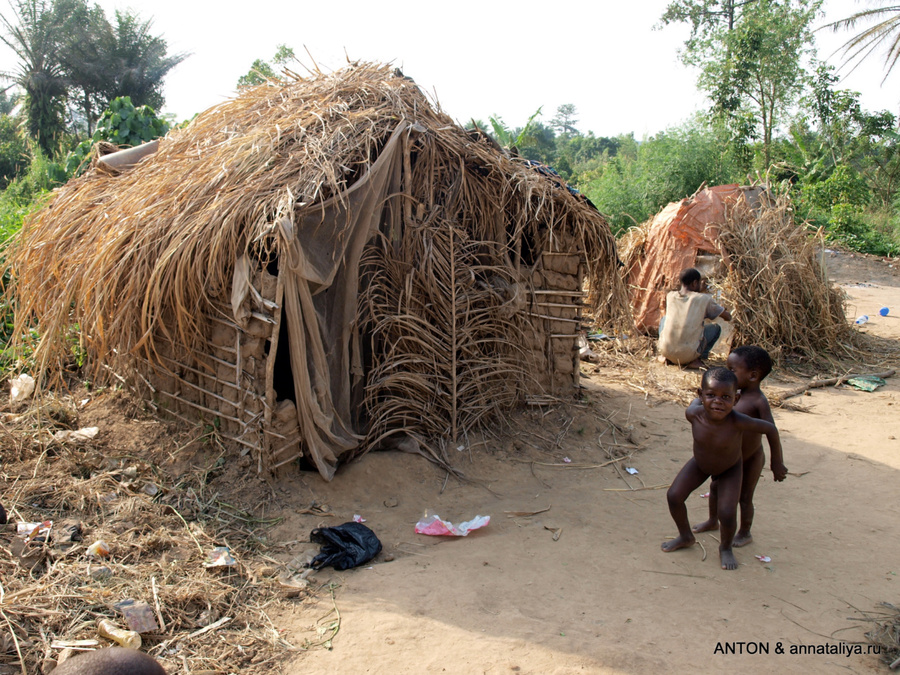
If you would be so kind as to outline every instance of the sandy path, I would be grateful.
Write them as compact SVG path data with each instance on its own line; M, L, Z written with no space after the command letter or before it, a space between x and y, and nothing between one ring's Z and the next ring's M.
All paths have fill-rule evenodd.
M877 672L886 668L872 655L828 654L790 655L791 648L839 647L837 639L863 642L864 625L850 621L855 609L874 611L880 601L900 602L897 483L900 476L900 377L871 394L846 388L817 390L797 400L809 412L775 411L791 476L777 485L767 468L757 491L754 542L736 552L741 566L734 573L719 570L714 532L700 535L701 547L664 554L658 544L675 533L661 488L630 491L615 468L572 469L608 460L603 444L613 440L598 417L612 413L620 426L634 425L634 439L647 446L624 464L638 468L638 476L625 475L631 487L667 485L690 454L690 434L681 405L650 399L621 385L605 384L602 372L586 379L586 398L558 448L553 439L568 422L565 411L531 412L512 424L536 424L535 448L508 443L475 452L472 463L461 452L460 465L468 474L486 479L491 489L449 481L442 494L443 474L417 457L396 453L372 453L349 467L328 486L310 476L285 478L280 485L298 506L315 498L333 508L335 519L293 514L275 535L293 541L321 523L335 524L362 514L395 560L339 573L323 570L318 580L339 582L334 596L343 621L331 651L318 648L299 655L285 670L289 673L629 673L775 669L779 672ZM893 268L866 269L837 260L834 271L852 297L848 314L868 313L872 318L865 331L900 340L900 319L875 317L883 304L900 314L900 283ZM463 539L431 538L413 534L413 524L428 508L455 522L480 514L493 516L490 526ZM331 598L323 591L316 603L299 605L295 614L275 619L297 644L331 608ZM704 487L688 501L692 522L706 517ZM561 467L536 466L518 461L524 458L559 464L568 456L573 464ZM503 511L533 511L549 506L549 511L532 517L507 517ZM557 542L548 528L563 528ZM763 564L754 555L770 556ZM767 648L768 654L747 653Z

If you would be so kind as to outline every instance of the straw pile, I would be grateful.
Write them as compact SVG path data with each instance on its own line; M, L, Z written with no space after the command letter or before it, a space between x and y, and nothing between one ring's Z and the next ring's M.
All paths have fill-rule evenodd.
M351 366L362 385L349 396L368 419L341 421L368 438L363 452L390 430L405 426L423 435L458 435L532 393L556 387L558 365L570 383L576 382L574 338L580 323L581 278L588 280L587 305L605 326L623 326L628 320L627 298L616 268L615 242L604 220L592 206L546 176L461 128L430 104L412 80L384 65L354 63L340 71L264 84L198 116L186 129L174 131L160 142L158 151L121 175L94 169L60 189L51 204L26 224L11 253L17 336L22 341L34 327L41 333L34 355L42 371L59 373L70 359L70 326L79 326L78 340L95 377L103 376L102 366L151 375L154 366L182 377L173 390L196 392L189 404L211 419L224 400L235 440L253 445L246 432L263 416L255 410L242 417L248 385L257 389L249 399L270 422L277 406L265 380L273 370L258 357L251 368L233 357L210 357L216 323L227 323L236 261L246 254L257 277L287 258L288 241L279 223L286 219L297 222L328 197L340 195L369 169L394 132L405 124L416 130L403 136L397 193L390 195L380 233L369 243L359 275L361 295L353 330L362 331ZM574 253L575 268L561 276L547 264L548 256ZM246 355L242 335L228 334L226 348ZM559 283L576 285L561 296L548 295ZM261 354L266 335L254 335L253 347ZM526 378L535 365L550 377ZM286 429L278 433L282 443L297 437ZM229 383L220 372L222 368L236 374ZM328 251L305 251L306 256L328 256ZM536 330L543 336L540 344L529 343ZM272 298L262 294L263 304L272 311ZM569 342L551 337L565 332ZM544 312L537 300L554 307Z
M618 238L617 243L618 256L622 263L621 274L624 279L629 279L632 275L636 265L640 262L644 254L644 247L647 239L649 226L651 219L642 224L630 227Z
M725 279L718 283L725 305L734 309L732 345L755 344L765 348L776 362L783 362L787 356L813 361L820 357L846 356L853 350L854 332L846 320L842 292L828 282L825 266L821 258L824 247L821 232L812 237L807 229L795 223L789 198L783 194L772 204L761 204L758 213L739 207L729 209L721 226L718 240L727 272Z
M881 610L872 612L856 609L863 616L852 620L870 622L871 628L864 634L870 644L880 648L880 658L893 670L900 666L900 607L888 602L880 603Z
M52 521L49 542L24 545L14 529L0 530L0 670L5 673L45 673L66 648L97 648L113 644L97 634L97 621L106 618L123 629L126 624L115 604L128 598L150 605L158 629L143 634L143 650L161 660L169 672L213 672L269 673L293 651L323 643L330 635L313 633L301 644L288 644L268 615L303 601L308 607L318 588L312 576L300 584L298 565L276 563L270 556L285 550L266 539L266 529L277 521L254 516L211 487L213 474L223 470L214 457L207 467L174 480L146 461L90 441L78 445L54 439L50 432L66 429L77 417L72 403L49 396L37 407L18 415L4 414L4 430L8 445L3 468L9 480L2 497L11 521ZM204 568L211 550L226 543L237 563L232 566ZM88 546L99 539L109 544L110 557L100 558L87 555ZM77 646L79 640L95 641Z

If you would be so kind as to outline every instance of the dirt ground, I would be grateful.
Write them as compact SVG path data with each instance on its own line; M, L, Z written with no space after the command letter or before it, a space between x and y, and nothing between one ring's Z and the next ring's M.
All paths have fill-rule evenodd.
M873 672L887 669L876 655L791 654L791 647L817 650L843 642L867 644L863 634L871 625L851 619L900 598L897 484L900 468L900 378L870 394L847 387L810 390L811 396L791 399L803 410L775 410L790 476L775 484L767 467L757 492L753 543L737 551L741 568L731 573L718 568L716 532L697 536L702 546L666 554L658 546L676 533L665 503L665 488L690 454L690 433L682 404L646 395L610 377L606 369L585 368L583 403L566 409L533 410L512 421L513 440L458 453L459 466L486 486L459 483L417 457L398 453L370 453L326 485L312 476L284 478L280 484L285 502L317 500L333 508L336 523L361 514L395 559L333 575L342 625L331 649L302 653L285 669L289 674L411 672L482 673L634 673L774 669L780 672ZM849 294L848 316L870 315L865 331L894 340L900 338L900 270L882 261L835 253L828 260L833 278ZM413 533L414 524L427 511L454 522L490 514L491 524L462 538L431 538ZM311 516L287 517L280 536L294 540L324 520ZM301 610L278 619L289 633L309 624L309 612ZM705 518L704 486L688 501L692 522ZM627 461L595 469L617 453L632 451L621 430L640 446ZM686 389L695 388L697 375L669 367L671 378ZM798 380L773 377L764 390L790 389ZM898 309L884 318L877 315L881 306ZM532 517L511 514L547 509ZM603 421L606 416L618 424L618 431Z
M775 483L767 467L757 490L753 543L736 551L740 569L726 572L718 566L716 531L698 535L699 546L666 554L659 544L676 533L665 502L665 489L690 454L690 435L682 401L698 383L699 375L654 363L647 366L666 387L644 388L620 368L583 365L581 400L569 406L530 409L513 415L504 434L451 449L455 465L476 482L460 482L415 454L374 452L342 469L330 484L313 473L289 472L265 485L236 461L208 485L233 504L249 505L259 520L283 519L265 532L268 560L283 564L305 558L310 530L363 517L385 546L372 564L339 573L326 567L312 577L317 592L292 602L273 603L266 612L285 643L298 647L279 666L286 675L325 673L632 673L775 669L779 672L887 672L877 654L847 654L848 646L867 650L865 613L877 611L881 602L900 604L900 550L897 490L900 467L900 376L870 394L847 386L814 389L774 412L790 474L784 483ZM861 364L860 371L877 372L900 362L900 264L836 252L827 256L832 278L849 294L848 316L870 315L863 329L894 350L888 362ZM80 423L104 425L118 452L137 456L149 443L169 446L164 429L90 413L89 405ZM462 538L417 536L413 525L427 512L457 523L485 514L491 524ZM763 386L770 395L796 387L803 379L774 372ZM706 518L705 485L687 502L692 522ZM329 647L300 648L311 634L330 639ZM173 658L164 661L170 673L197 673ZM882 305L891 308L887 318L877 314Z

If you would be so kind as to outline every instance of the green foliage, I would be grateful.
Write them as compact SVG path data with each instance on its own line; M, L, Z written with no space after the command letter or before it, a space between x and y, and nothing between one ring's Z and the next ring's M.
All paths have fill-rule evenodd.
M876 219L866 208L871 200L871 192L864 178L850 166L838 164L827 179L816 182L802 183L797 206L800 214L814 224L824 227L828 239L858 251L880 255L900 255L900 237L892 227L876 227Z
M120 146L135 146L164 136L169 130L168 123L157 116L153 109L148 106L135 107L128 96L114 99L107 110L103 114L92 137L80 143L68 156L66 160L65 171L68 176L78 175L89 159L92 147L96 143L104 141Z
M22 132L18 121L6 114L1 114L0 119L0 189L5 189L10 182L18 175L22 173L28 165L30 160L30 151L26 140Z
M100 114L116 98L127 96L138 106L148 105L159 110L164 103L163 80L169 72L186 58L186 54L168 55L166 40L152 33L152 21L142 19L132 11L116 11L113 23L108 20L102 8L96 5L90 9L86 5L79 8L70 21L69 36L60 55L63 67L70 84L70 103L75 107L90 134Z
M803 200L812 208L826 210L836 206L850 206L862 210L869 200L870 194L867 185L860 175L851 167L839 164L825 181L804 185L802 189Z
M237 84L237 88L240 89L261 84L267 80L271 80L278 79L276 68L282 68L292 61L297 60L293 49L284 44L279 44L273 59L273 65L261 59L256 59L253 63L250 70L239 78Z
M24 108L29 136L37 142L44 153L50 155L56 150L57 144L65 129L65 111L66 83L59 57L66 31L70 2L43 0L14 0L10 4L12 18L0 14L1 41L15 53L18 61L15 71L3 74L7 80L15 82L24 92Z
M738 2L734 0L673 0L661 19L663 23L684 22L691 24L691 34L681 55L683 62L700 68L698 86L710 96L713 115L726 123L735 135L741 134L744 141L757 138L762 141L762 169L768 169L774 134L779 122L785 119L800 93L806 77L803 61L812 43L811 25L821 5L821 0L758 0Z
M578 134L578 130L573 126L579 121L574 117L577 113L575 104L564 104L557 107L557 115L551 121L551 127L558 129L564 134Z
M523 145L527 144L532 127L535 123L535 119L541 114L542 106L531 115L526 123L525 127L518 131L509 129L499 116L490 116L489 119L497 140L500 145L507 148L518 148Z
M900 5L883 3L886 6L869 8L858 11L846 18L826 25L836 32L843 29L854 29L858 23L874 22L849 39L842 47L847 63L856 62L855 69L861 61L873 54L880 47L886 47L884 66L886 79L900 58Z
M62 167L56 162L46 157L40 149L35 149L34 154L26 172L12 181L0 195L0 210L6 206L11 206L13 210L25 213L35 210L41 206L51 190L65 183L68 177ZM22 222L20 218L17 225L10 230L17 231Z
M575 176L576 185L609 217L614 230L618 231L645 220L654 214L667 203L679 200L692 194L705 183L711 185L733 182L740 171L729 152L723 152L724 142L721 129L698 117L684 125L669 129L637 144L634 138L621 136L616 140L616 156L604 155L605 159Z
M18 60L16 70L1 74L8 80L16 83L22 91L28 135L48 157L58 151L67 133L86 129L90 134L97 116L115 97L130 96L137 105L163 105L162 82L169 70L182 61L187 55L166 55L166 41L151 33L151 22L142 20L132 12L116 12L115 25L111 24L99 6L89 6L87 0L12 0L9 15L0 15L0 40L14 51ZM72 120L72 125L67 127L67 117Z
M535 119L528 127L527 132L522 139L518 147L520 154L527 159L540 162L549 166L556 166L559 153L560 140L556 135L552 128ZM517 135L522 135L523 130L518 130Z
M0 91L0 115L10 115L14 109L18 102L18 95L14 92L10 93L7 91Z
M14 307L5 295L5 291L10 281L9 271L5 263L7 247L12 237L18 233L24 220L28 215L44 205L49 197L51 189L61 184L65 178L61 173L58 164L48 160L38 148L27 170L23 175L10 182L6 189L0 192L0 267L3 271L0 277L0 369L7 369L17 356L9 353L7 345L12 336L12 330L14 318ZM27 352L18 356L27 356Z
M577 182L578 186L607 218L614 234L618 234L626 229L643 221L650 215L643 189L640 165L634 157L621 153L607 162L600 168L580 174Z

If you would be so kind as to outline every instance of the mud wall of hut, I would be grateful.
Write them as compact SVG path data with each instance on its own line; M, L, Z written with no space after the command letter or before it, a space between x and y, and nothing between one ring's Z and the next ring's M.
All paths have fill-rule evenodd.
M251 293L246 302L250 314L242 328L235 320L228 292L215 293L206 341L208 353L191 353L159 337L158 365L146 359L138 359L139 376L151 393L146 399L157 413L168 414L192 424L201 423L214 426L221 438L240 444L243 454L251 453L259 471L276 469L303 454L293 392L284 390L285 377L290 377L290 362L279 361L279 341L288 339L282 325L283 282L262 268L251 270ZM571 396L579 383L577 336L582 329L584 261L580 254L560 251L562 244L557 237L541 251L532 269L525 273L526 302L523 309L533 330L525 336L523 347L534 395ZM281 345L284 355L287 345Z
M230 301L221 293L213 295L208 334L205 338L207 353L192 353L162 337L158 337L157 364L142 358L136 363L141 381L150 391L149 402L155 412L170 414L192 424L199 420L213 427L222 438L240 444L243 454L250 452L261 468L272 468L272 456L289 448L296 450L299 438L296 411L292 401L277 402L273 382L281 318L282 285L277 277L260 268L251 271L250 282L253 290L245 303L249 314L243 327L236 323Z
M582 313L584 302L583 280L584 276L584 262L580 254L570 252L577 251L574 242L562 241L556 235L546 247L554 249L542 251L532 271L528 285L528 315L535 330L525 346L531 357L533 365L532 373L541 387L553 396L571 396L579 383L577 336L584 329Z

